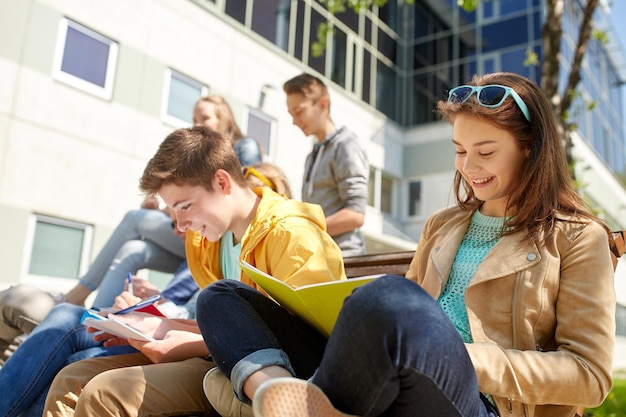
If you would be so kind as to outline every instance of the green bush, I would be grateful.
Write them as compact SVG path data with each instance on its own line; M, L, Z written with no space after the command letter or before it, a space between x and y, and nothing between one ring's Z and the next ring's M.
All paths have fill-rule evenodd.
M585 417L621 417L626 416L626 375L620 375L620 378L615 378L613 388L603 403L599 407L585 410Z

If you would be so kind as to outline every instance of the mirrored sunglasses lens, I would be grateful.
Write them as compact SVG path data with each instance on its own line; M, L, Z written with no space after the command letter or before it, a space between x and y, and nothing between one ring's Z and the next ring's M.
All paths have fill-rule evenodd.
M451 91L448 101L452 102L461 103L465 101L470 97L474 90L470 87L460 87Z
M500 104L504 98L506 94L506 90L504 88L497 86L489 86L482 89L478 97L480 103L484 105L493 106Z

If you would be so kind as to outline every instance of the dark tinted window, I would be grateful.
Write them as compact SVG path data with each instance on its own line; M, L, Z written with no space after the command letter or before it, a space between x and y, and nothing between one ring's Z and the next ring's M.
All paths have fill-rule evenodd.
M84 80L101 87L105 86L107 67L109 56L109 44L100 41L72 27L68 27L66 40L63 58L61 66L62 71L73 75Z

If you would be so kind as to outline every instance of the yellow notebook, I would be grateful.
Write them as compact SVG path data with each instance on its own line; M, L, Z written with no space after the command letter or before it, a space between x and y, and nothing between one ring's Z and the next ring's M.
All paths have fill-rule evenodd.
M350 295L354 289L371 281L381 275L376 275L360 277L314 284L294 288L242 260L241 266L245 273L279 304L311 325L327 337L329 336L334 326L341 308L346 297Z

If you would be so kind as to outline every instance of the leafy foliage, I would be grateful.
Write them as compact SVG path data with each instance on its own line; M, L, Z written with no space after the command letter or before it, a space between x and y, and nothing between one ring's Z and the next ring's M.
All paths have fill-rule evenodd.
M320 0L320 3L325 7L333 14L344 12L349 8L353 10L355 13L359 13L361 10L365 10L372 6L372 5L380 7L385 5L388 0Z
M350 9L356 13L366 10L372 6L383 7L389 0L319 0L322 5L332 14L342 13ZM316 39L311 44L311 55L314 57L319 57L323 55L327 46L327 39L333 32L332 26L327 22L322 22L318 24L316 31ZM465 3L475 3L473 9L474 10L479 0L457 0L460 6ZM410 5L415 0L402 0Z

